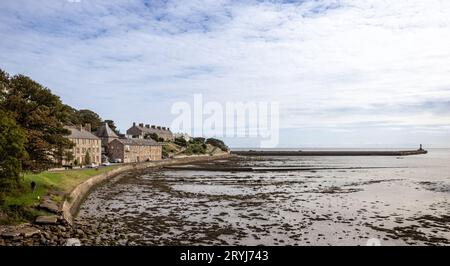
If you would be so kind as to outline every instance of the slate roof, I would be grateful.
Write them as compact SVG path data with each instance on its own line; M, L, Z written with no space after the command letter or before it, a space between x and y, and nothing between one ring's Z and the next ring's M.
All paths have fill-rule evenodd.
M136 125L131 128L136 128L142 132L150 134L153 133L155 133L159 135L167 134L171 134L173 133L169 130L171 129L162 130L164 129L152 128L142 127L138 125Z
M124 139L117 139L117 141L118 141L125 145L136 146L160 146L162 145L153 140L149 139L130 139L126 138Z
M77 128L73 126L65 126L64 128L69 130L71 132L70 135L66 136L70 139L86 139L99 140L99 138L93 134L85 130L80 130Z
M108 123L104 123L104 125L103 125L97 130L95 135L100 138L118 138L117 134L109 127Z

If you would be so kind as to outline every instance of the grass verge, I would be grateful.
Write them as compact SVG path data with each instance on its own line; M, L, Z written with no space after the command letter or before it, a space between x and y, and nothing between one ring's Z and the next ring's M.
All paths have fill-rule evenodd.
M24 174L20 188L3 196L0 205L0 224L6 224L26 222L32 220L37 216L46 214L46 213L35 208L39 205L41 199L46 195L50 195L53 201L60 203L64 200L64 196L72 191L75 187L93 176L110 171L119 166L110 166L97 169L82 169L48 172L44 172L37 174ZM36 184L36 188L34 192L30 187L33 180Z

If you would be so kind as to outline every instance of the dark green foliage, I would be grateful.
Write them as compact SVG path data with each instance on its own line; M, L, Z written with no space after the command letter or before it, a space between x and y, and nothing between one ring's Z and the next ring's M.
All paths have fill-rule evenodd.
M170 148L164 145L162 147L162 158L169 158L169 153L174 151L172 150L170 150Z
M83 125L90 124L91 126L91 130L94 132L100 127L103 125L103 122L100 116L96 113L90 110L84 109L78 111L78 114L80 122L79 124Z
M7 111L10 115L23 130L27 139L25 147L28 154L28 158L22 161L23 169L31 171L38 171L45 170L54 166L56 162L61 159L63 150L71 148L73 144L65 137L70 132L63 127L64 123L68 118L67 111L67 106L63 104L59 98L51 93L51 91L25 76L21 75L14 76L8 79L5 74L1 74L2 86L6 87L0 104L3 110Z
M221 140L213 138L209 138L206 140L206 144L210 144L211 145L219 148L223 151L227 151L229 150L228 146L226 146L224 142Z
M84 161L85 165L90 165L91 163L91 157L89 151L87 151L85 155L85 157Z
M152 139L157 142L164 142L164 139L159 137L156 133L149 133L151 134L147 134L143 137L146 139Z
M183 138L181 137L176 138L174 139L174 143L182 147L186 147L188 146L188 142Z
M199 144L204 144L205 142L205 138L201 137L197 137L195 138L194 138L189 142Z
M195 155L201 154L205 154L206 152L206 144L195 143L191 143L184 152L188 155L197 154Z
M2 102L3 103L7 92L7 88L9 83L9 77L8 73L7 73L0 69L0 109L1 107Z
M117 134L120 134L120 132L118 131L114 121L112 120L106 120L102 123L107 123L110 128Z
M22 168L21 160L26 159L27 154L24 147L26 139L24 132L6 112L0 110L0 193L5 192L17 187L19 185Z

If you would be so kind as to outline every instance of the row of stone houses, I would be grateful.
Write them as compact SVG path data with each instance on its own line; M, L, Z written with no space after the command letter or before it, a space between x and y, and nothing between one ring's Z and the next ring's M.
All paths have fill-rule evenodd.
M90 125L82 126L69 126L65 127L70 131L69 139L75 144L71 151L74 156L73 160L69 161L63 161L63 165L68 165L83 164L87 163L86 157L89 153L90 162L98 165L107 158L110 162L119 160L125 163L129 163L162 160L162 145L153 140L142 137L132 138L120 137L105 123L93 134L90 129ZM171 130L161 128L161 137L170 139L170 135L165 132ZM131 130L134 131L132 126Z
M126 133L129 138L133 138L144 139L146 135L154 133L155 134L166 141L172 141L174 140L174 136L172 132L171 133L170 128L146 124L145 126L143 123L138 124L138 125L134 122L132 127L128 129Z
M88 155L91 163L97 164L97 165L101 163L102 147L100 139L91 133L90 126L88 125L84 127L80 125L81 126L66 126L65 128L70 131L70 135L67 136L68 139L72 141L75 145L71 150L73 156L73 160L66 159L62 161L63 165L81 165L86 164L87 160L86 161Z

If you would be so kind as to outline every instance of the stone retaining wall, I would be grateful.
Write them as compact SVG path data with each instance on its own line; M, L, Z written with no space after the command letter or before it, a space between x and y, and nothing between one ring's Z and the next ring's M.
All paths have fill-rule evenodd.
M228 154L221 154L212 156L208 155L202 156L194 156L164 160L160 161L150 162L136 164L126 164L108 172L94 176L77 186L66 198L63 204L62 209L64 219L68 221L71 224L75 215L78 211L80 206L92 190L96 186L122 173L130 171L156 167L189 163L201 161L206 161L227 158L231 155Z

